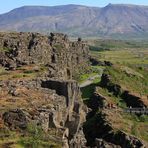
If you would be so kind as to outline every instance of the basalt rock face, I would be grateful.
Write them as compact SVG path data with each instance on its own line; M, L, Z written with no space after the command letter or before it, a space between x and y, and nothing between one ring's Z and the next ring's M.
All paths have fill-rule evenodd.
M104 73L101 78L101 82L100 85L105 88L106 88L116 96L119 96L126 102L127 106L136 107L146 107L148 106L148 102L143 97L128 91L129 90L127 90L123 88L122 87L122 86L113 82L112 83L112 79L110 75Z
M109 61L100 61L96 58L92 57L90 57L90 61L93 66L114 66L112 65L114 64Z
M6 98L0 98L4 101L5 99L10 103L3 105L2 109L2 113L3 113L2 117L6 126L13 130L18 129L25 130L27 123L34 121L39 125L46 131L50 130L50 128L54 128L64 133L67 129L68 133L66 136L63 133L63 138L68 138L68 142L72 145L76 146L76 144L80 145L81 137L84 142L84 136L81 132L82 124L85 120L85 112L87 111L82 102L78 85L75 81L65 81L45 80L40 79L32 81L8 81L2 83L1 91ZM6 112L3 111L6 107L10 109ZM74 140L78 138L76 137L79 136L79 143ZM55 87L49 87L55 84ZM14 101L15 105L11 106ZM46 88L43 84L46 83ZM16 94L14 97L14 93L12 91ZM60 91L61 93L57 92Z
M25 129L27 126L27 122L26 117L23 112L19 109L15 109L17 110L12 110L8 112L5 112L3 115L3 119L5 124L6 123L8 127L12 129L12 128L17 129L17 128L21 129Z
M122 121L123 117L121 116L121 112L120 108L117 108L117 106L111 107L113 108L108 108L106 105L107 103L108 105L111 100L111 99L104 96L99 92L97 91L101 89L98 87L92 96L88 101L88 107L92 109L91 110L88 115L87 118L87 120L84 125L84 131L87 141L87 145L91 147L95 147L112 148L134 148L132 147L139 148L143 148L145 147L145 143L143 141L119 128L118 129L119 121L123 122ZM116 126L116 122L118 123Z
M88 57L88 48L82 41L72 42L69 41L67 35L56 33L51 33L50 36L46 36L36 33L1 33L0 36L0 48L8 51L4 53L1 50L0 55L0 64L10 69L14 69L19 66L33 64L31 63L38 64L42 64L46 65L46 64L50 66L50 70L51 76L56 77L62 77L66 79L71 79L74 72L79 66L83 67L86 63L88 63L87 59Z
M129 106L133 106L131 107L137 108L135 107L140 108L147 107L147 104L144 102L142 100L140 96L136 96L136 95L131 93L127 91L124 91L124 92L121 96L126 102L128 105Z
M16 130L21 132L26 130L28 124L33 123L37 125L37 126L41 126L44 131L53 134L53 130L59 132L54 137L58 136L58 140L60 139L63 144L63 147L69 147L73 148L77 147L81 147L86 144L86 140L83 133L83 129L82 125L85 120L87 109L83 104L79 87L76 81L71 79L73 75L79 68L79 66L84 67L88 63L87 59L88 55L88 48L82 41L72 42L69 41L66 35L60 34L55 34L51 33L49 37L41 35L37 33L11 33L7 34L0 34L0 63L1 67L7 69L8 77L5 77L0 76L0 100L1 108L0 119L3 123L3 126L15 131ZM41 67L41 72L39 67ZM44 73L45 69L47 71ZM38 68L34 67L38 66Z

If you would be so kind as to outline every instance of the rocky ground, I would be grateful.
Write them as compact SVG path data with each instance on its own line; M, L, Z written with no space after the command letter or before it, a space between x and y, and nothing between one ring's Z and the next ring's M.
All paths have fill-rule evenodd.
M41 128L44 132L46 136L42 139L39 138L40 146L44 148L46 143L48 148L50 146L57 147L82 147L86 142L83 132L82 124L85 120L87 110L82 101L80 91L77 82L72 79L74 73L78 71L79 66L84 67L88 62L88 47L80 40L76 42L70 42L65 34L52 34L48 37L35 33L2 33L0 36L0 63L1 67L0 80L0 120L1 130L0 128L1 136L0 147L17 147L19 139L30 136L27 132L30 124L33 127ZM22 144L31 147L30 143L26 144ZM13 137L11 135L12 131L15 133Z

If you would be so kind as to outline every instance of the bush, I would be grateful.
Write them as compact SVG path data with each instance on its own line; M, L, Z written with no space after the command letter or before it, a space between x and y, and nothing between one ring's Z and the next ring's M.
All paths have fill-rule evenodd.
M13 51L12 50L12 49L5 47L1 48L0 47L0 51L9 52Z
M148 117L145 115L141 115L139 118L140 122L144 122L148 121Z
M54 147L58 148L61 147L61 143L60 143L56 141L56 144L51 138L50 140L51 135L48 134L50 133L45 133L42 128L42 127L37 125L37 124L33 122L29 124L28 125L26 131L26 133L24 137L21 137L19 141L17 142L21 145L26 148L56 148Z
M24 137L20 139L19 143L25 147L38 148L41 143L41 141L43 138L43 131L41 127L36 125L37 124L30 123L29 125L28 123L27 130L27 135L28 133L27 138L24 138Z
M8 74L8 73L4 68L0 67L0 76Z

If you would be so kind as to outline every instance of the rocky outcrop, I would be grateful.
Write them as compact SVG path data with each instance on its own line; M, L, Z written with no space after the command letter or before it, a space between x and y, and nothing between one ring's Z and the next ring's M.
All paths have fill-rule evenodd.
M147 107L148 105L147 103L143 101L143 99L139 96L135 94L131 93L128 91L124 91L121 96L125 101L128 106L130 107L131 106L135 108L140 108Z
M147 107L148 105L147 100L146 102L144 98L143 100L143 97L128 91L129 90L126 90L120 86L120 85L113 82L111 76L107 74L104 73L101 78L100 86L101 84L101 86L106 88L116 96L119 96L126 102L127 106L136 107Z
M85 124L84 125L84 131L87 141L87 145L93 147L97 146L98 144L99 146L101 145L102 147L109 146L112 148L116 147L127 148L127 147L131 148L135 147L136 148L140 148L145 147L144 143L142 141L135 137L130 135L129 134L124 132L119 129L118 130L113 127L111 122L108 119L106 112L102 110L103 111L98 112L94 112L93 107L92 110L93 114L91 113L90 112L91 116L88 116L88 118ZM98 139L102 139L103 140L98 140ZM110 112L109 109L108 112Z
M29 124L34 124L41 127L46 132L51 132L51 137L52 136L57 137L63 142L63 146L73 148L78 147L78 148L86 144L86 140L84 136L83 129L82 125L85 120L87 110L82 101L81 96L80 90L77 82L72 80L73 76L79 69L79 68L83 69L88 63L88 47L79 39L78 41L74 42L69 41L67 35L56 33L51 33L50 36L46 36L36 33L0 33L0 65L7 70L12 77L0 78L0 103L3 104L0 109L1 110L0 117L2 117L3 122L5 127L9 128L11 130L17 130L21 132L27 130ZM30 77L25 77L25 74L30 74ZM52 135L54 133L58 133L59 134Z
M96 138L95 142L97 147L100 148L100 147L103 148L120 148L120 146L115 145L111 143L106 142L105 140Z
M81 66L81 69L85 67L85 66L88 62L88 47L81 41L73 42L69 41L67 36L63 34L55 33L51 33L50 36L46 36L36 33L1 33L0 36L0 65L1 65L8 68L9 69L14 69L23 65L28 65L33 63L35 64L39 64L48 65L50 69L51 76L59 78L59 77L67 79L71 79L76 70L78 70Z
M100 94L94 92L92 96L87 102L87 106L92 109L93 109L94 112L97 112L98 108L102 108L106 105L104 105L106 101L106 98Z
M87 145L91 147L102 147L107 148L105 147L118 148L116 147L121 148L131 148L135 147L136 148L140 148L145 147L145 143L140 139L134 136L129 132L125 132L124 125L125 127L124 123L122 126L122 122L127 119L125 119L123 115L122 117L123 112L122 108L118 106L116 101L115 98L111 98L113 97L110 92L105 91L105 90L98 86L97 85L94 92L92 95L86 103L89 108L90 108L90 112L87 115L87 120L84 124L84 131L87 141ZM110 82L111 78L109 76L105 75L104 74L105 80L103 84L105 84L103 86L111 91L112 90L116 91L117 92L114 86L112 89L109 89L111 85L110 86ZM120 94L114 93L118 96ZM131 127L126 127L129 128Z
M109 91L113 92L115 96L116 95L117 96L121 94L122 92L121 86L112 82L112 79L110 75L103 73L101 77L101 81L100 84L102 87L106 87Z
M115 135L114 133L113 139L111 141L116 144L118 144L122 147L124 148L129 147L130 147L133 148L131 147L140 148L145 147L143 142L136 138L137 137L131 136L130 136L126 133L122 131L118 131Z
M100 61L96 58L92 57L90 57L90 61L93 66L114 66L112 65L114 64L109 61Z
M82 124L85 120L86 113L86 109L82 102L79 88L77 82L73 81L60 81L52 79L38 79L30 81L24 80L19 80L5 81L1 82L1 92L4 94L1 97L1 101L7 100L10 102L3 106L4 110L1 110L2 117L5 125L7 126L12 130L19 129L24 130L27 128L27 124L33 122L42 127L46 132L51 129L57 129L61 135L61 140L67 139L68 145L71 145L71 147L75 147L77 145L81 145L80 143L86 144L86 141L83 133ZM16 104L13 106L11 105L12 101ZM5 111L5 108L9 108L9 110ZM65 131L68 131L65 136Z
M18 109L13 109L15 110L11 110L7 112L6 111L3 115L3 118L4 122L6 125L7 126L11 129L26 129L27 125L27 120L25 115L22 110Z

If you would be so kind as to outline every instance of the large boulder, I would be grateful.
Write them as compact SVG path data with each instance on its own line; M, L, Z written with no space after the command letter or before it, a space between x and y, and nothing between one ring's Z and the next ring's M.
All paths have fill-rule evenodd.
M19 129L23 130L26 129L27 125L27 121L26 116L22 110L20 109L13 109L15 110L10 110L4 113L3 116L4 124L6 125L11 129Z

